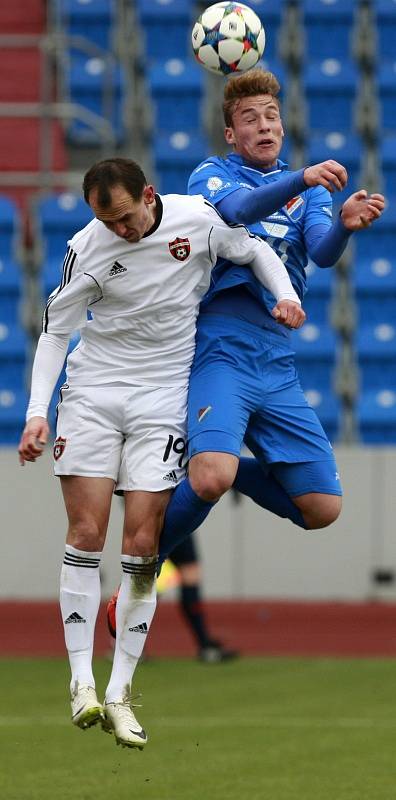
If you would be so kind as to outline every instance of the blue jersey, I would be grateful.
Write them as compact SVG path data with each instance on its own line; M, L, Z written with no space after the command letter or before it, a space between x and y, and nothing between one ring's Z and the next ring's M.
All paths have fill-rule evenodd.
M308 259L305 237L310 227L320 224L330 228L332 224L332 195L320 185L307 189L292 199L284 206L267 217L247 226L250 231L266 240L279 256L287 269L292 283L301 301L306 290L306 280L305 269ZM290 174L286 164L278 159L277 166L265 172L246 164L240 155L231 154L224 158L212 156L200 163L190 176L188 187L189 194L202 194L215 206L228 195L241 188L252 189L277 181L285 175ZM249 268L236 265L230 267L229 263L220 260L213 271L211 285L202 303L203 309L220 291L243 284L262 303L271 319L270 312L274 305L274 298L257 280Z

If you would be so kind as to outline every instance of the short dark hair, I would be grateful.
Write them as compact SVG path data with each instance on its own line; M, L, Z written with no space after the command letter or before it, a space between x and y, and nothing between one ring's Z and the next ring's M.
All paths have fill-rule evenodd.
M93 189L97 189L97 200L99 205L104 208L108 207L111 203L111 195L109 190L116 185L120 185L131 195L134 200L140 200L147 182L146 178L142 170L138 164L132 160L118 157L103 160L96 163L86 172L83 181L83 192L85 201L89 204L89 195Z
M232 116L240 100L245 97L250 97L259 95L268 94L272 96L279 106L278 95L280 91L280 85L274 74L260 68L252 69L241 75L235 75L228 79L224 89L223 115L226 127L232 127Z

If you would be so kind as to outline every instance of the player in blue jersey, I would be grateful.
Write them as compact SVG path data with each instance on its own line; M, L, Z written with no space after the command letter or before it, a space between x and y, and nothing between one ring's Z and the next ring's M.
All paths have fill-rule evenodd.
M190 379L189 414L189 475L175 490L166 513L160 548L162 559L175 545L202 523L212 506L231 486L255 500L258 504L306 529L320 529L334 522L340 513L342 492L332 449L317 417L304 396L295 370L293 349L288 331L276 323L271 314L273 299L244 266L225 269L221 260L212 274L211 287L202 303L198 326L196 352ZM320 267L329 267L339 259L352 233L368 226L380 216L384 207L384 196L360 191L349 196L334 220L332 216L332 192L345 188L348 174L343 166L331 160L293 172L279 158L284 135L278 98L280 85L272 73L256 69L228 80L224 95L225 138L234 151L225 158L209 157L194 170L189 181L189 193L207 196L229 223L241 223L270 243L286 265L295 289L302 300L306 287L305 268L309 257ZM256 458L239 458L243 441Z

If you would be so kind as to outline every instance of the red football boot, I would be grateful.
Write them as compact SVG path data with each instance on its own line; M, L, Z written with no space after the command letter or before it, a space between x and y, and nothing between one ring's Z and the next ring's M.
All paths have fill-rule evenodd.
M116 639L116 607L119 590L119 587L112 596L109 601L107 605L107 623L109 631L112 637Z

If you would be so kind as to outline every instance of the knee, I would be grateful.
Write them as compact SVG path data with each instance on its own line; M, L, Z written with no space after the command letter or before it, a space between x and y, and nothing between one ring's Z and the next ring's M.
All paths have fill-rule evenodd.
M340 514L342 506L342 497L335 495L317 495L317 497L304 508L300 507L306 526L308 530L316 530L328 527L336 521Z
M157 541L157 537L150 531L146 528L141 528L134 532L132 536L128 537L124 535L123 548L124 552L128 552L132 555L142 557L151 557L156 555L158 550Z
M220 474L215 471L216 470L207 469L203 470L199 470L194 476L189 476L192 489L201 499L207 502L216 502L232 486L232 480L225 474Z
M67 541L67 543L79 550L90 552L99 552L103 549L105 534L100 528L100 527L95 519L85 519L74 523L69 526Z

